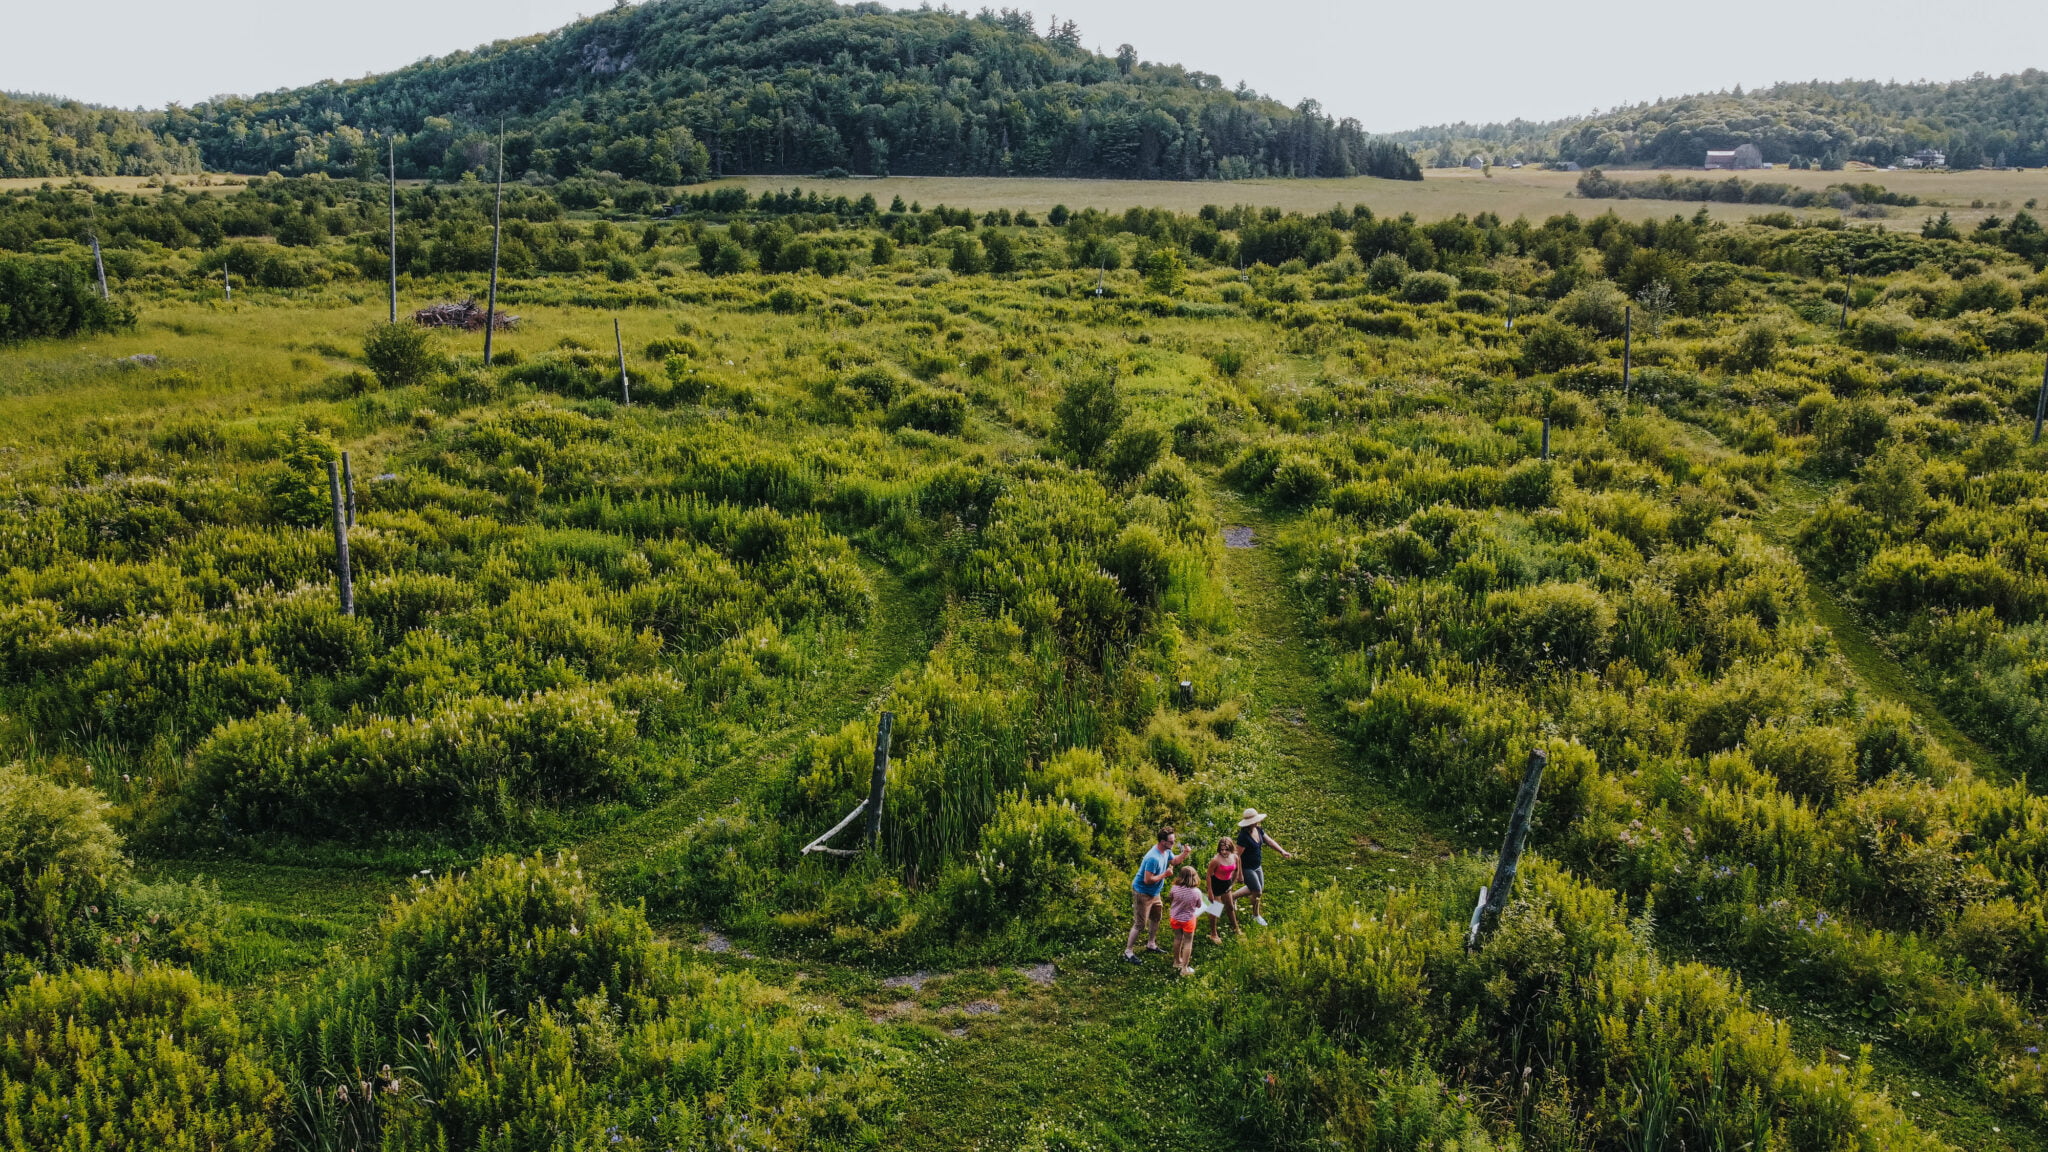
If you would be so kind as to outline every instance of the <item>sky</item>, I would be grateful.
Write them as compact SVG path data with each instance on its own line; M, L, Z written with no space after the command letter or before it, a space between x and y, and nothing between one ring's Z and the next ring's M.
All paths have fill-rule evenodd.
M1607 0L1555 0L1542 6L1498 0L1424 0L1403 4L1310 0L1065 0L1036 10L1042 29L1053 15L1078 23L1085 45L1109 51L1128 41L1145 60L1180 63L1293 103L1312 97L1331 115L1355 117L1373 132L1461 121L1550 120L1679 94L1802 79L1946 80L2048 65L2048 5L2036 0L1974 0L1963 10L1905 0L1868 0L1852 6L1761 0L1720 0L1710 5L1639 4ZM52 93L101 104L141 108L360 76L496 39L543 32L606 6L603 0L358 0L340 6L288 0L75 0L62 4L0 0L0 90Z

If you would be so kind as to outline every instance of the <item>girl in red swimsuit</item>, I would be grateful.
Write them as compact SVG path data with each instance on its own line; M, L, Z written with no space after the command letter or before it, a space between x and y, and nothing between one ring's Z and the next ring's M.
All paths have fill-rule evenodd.
M1218 842L1216 853L1207 864L1208 890L1211 899L1222 904L1234 931L1239 936L1244 935L1239 924L1234 890L1240 867L1236 844L1233 839L1226 837ZM1211 942L1221 944L1218 932L1220 917L1211 917Z

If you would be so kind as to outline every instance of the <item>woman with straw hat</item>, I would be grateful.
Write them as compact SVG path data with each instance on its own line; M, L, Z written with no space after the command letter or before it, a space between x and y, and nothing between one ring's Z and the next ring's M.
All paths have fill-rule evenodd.
M1290 860L1296 856L1284 848L1263 826L1268 815L1253 808L1246 808L1236 837L1244 887L1238 891L1248 895L1253 922L1263 927L1268 923L1263 915L1262 898L1265 882L1262 863L1262 851L1268 846Z

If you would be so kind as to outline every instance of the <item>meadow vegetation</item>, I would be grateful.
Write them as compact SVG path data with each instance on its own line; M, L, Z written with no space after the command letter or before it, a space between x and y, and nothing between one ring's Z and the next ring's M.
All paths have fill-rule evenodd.
M1114 950L1132 861L1162 822L1212 840L1285 771L1255 760L1271 718L1244 669L1257 621L1225 560L1224 516L1254 516L1301 631L1345 778L1432 831L1444 854L1389 883L1337 864L1127 1026L1126 1076L1209 1076L1201 1138L1272 1146L1885 1149L2027 1146L2048 1124L2041 1018L2048 815L2030 770L2045 750L2041 448L2029 443L2048 283L2009 223L1963 236L1707 218L1430 219L1371 211L962 209L789 191L702 190L658 206L648 186L594 179L508 194L501 303L523 317L482 363L481 336L385 325L383 187L312 176L210 197L45 188L0 199L0 265L90 263L76 239L89 212L106 247L119 315L11 333L0 405L10 415L0 536L0 932L6 1139L21 1147L142 1147L175 1130L194 1148L845 1147L891 1143L949 1038L860 1008L872 973L913 966L970 970ZM292 951L278 926L194 871L305 865L412 881L362 928ZM404 190L398 250L408 304L473 293L489 263L489 191L472 183ZM1529 751L1550 756L1532 859L1499 932L1467 951L1464 923ZM1975 744L1951 747L1845 654L1808 581L1833 590ZM878 712L896 715L880 839L842 833L850 858L799 851L866 796ZM327 462L352 458L355 614L335 596ZM1962 1121L1886 1091L1871 1049L1966 1102ZM1146 1139L1072 1118L1008 1141L1051 1148ZM1799 1042L1756 989L1835 1021L1826 1049ZM690 950L700 924L802 971Z

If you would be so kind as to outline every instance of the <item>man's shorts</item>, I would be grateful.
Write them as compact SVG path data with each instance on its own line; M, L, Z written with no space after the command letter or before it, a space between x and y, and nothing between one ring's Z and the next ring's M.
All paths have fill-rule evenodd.
M1262 893L1264 888L1263 867L1257 868L1246 868L1243 872L1243 883L1251 893Z

